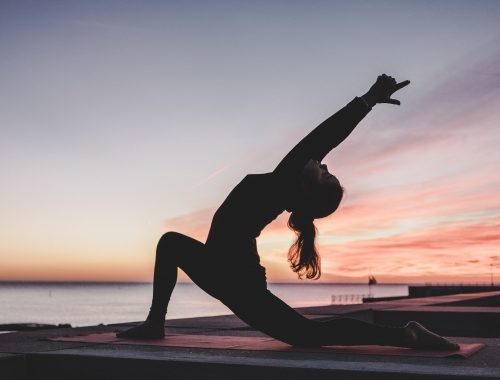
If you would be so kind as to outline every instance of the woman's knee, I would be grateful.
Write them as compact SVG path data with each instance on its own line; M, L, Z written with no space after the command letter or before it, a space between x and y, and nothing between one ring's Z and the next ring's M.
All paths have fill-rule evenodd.
M243 297L230 298L226 295L225 303L238 317L251 326L278 340L293 346L314 346L316 339L318 322L307 318L298 313L268 291L247 294L243 293Z
M305 347L314 347L318 346L318 341L315 333L315 329L308 324L304 323L299 326L281 326L278 328L264 329L262 331L273 338L281 341L292 346Z
M208 267L200 261L205 257L199 254L203 252L205 248L204 244L186 235L173 231L169 231L162 235L157 245L156 254L157 260L164 260L175 261L176 265L185 271L188 270L193 271L197 268L186 268L189 266L197 266Z
M318 346L317 335L317 322L313 320L307 319L308 320L301 321L301 323L289 328L287 332L282 340L286 343L293 346L301 346L305 347Z
M170 248L179 244L180 238L185 235L183 235L174 231L171 231L164 233L161 237L158 242L158 248L159 250L163 250L165 248Z

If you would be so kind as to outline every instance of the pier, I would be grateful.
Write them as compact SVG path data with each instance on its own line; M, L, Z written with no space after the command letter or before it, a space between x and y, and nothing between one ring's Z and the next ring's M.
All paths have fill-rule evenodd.
M446 336L459 343L483 343L484 347L467 358L450 357L348 353L331 352L326 349L308 350L290 350L286 348L274 350L246 349L232 347L228 342L265 340L266 336L250 327L233 315L166 320L166 333L179 336L204 338L204 344L196 347L186 345L177 347L152 345L85 342L49 340L59 337L75 337L83 335L111 333L125 329L139 322L76 328L63 328L0 334L0 377L7 380L70 379L145 379L149 380L168 379L331 379L500 379L500 291L496 291L389 300L358 304L296 308L299 312L309 318L323 320L344 316L400 327L410 320L417 320L433 331Z

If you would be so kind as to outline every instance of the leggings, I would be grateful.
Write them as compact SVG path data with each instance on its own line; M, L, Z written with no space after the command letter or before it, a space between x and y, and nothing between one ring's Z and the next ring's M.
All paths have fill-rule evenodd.
M238 317L247 324L273 338L294 346L353 345L369 344L390 345L401 345L403 332L403 328L382 326L351 318L337 318L326 321L317 321L306 318L273 294L264 286L257 281L254 286L246 280L237 280L245 277L226 269L210 254L205 244L188 236L175 232L168 232L161 237L157 246L154 274L153 298L148 320L164 320L170 298L177 280L177 268L182 269L197 286L226 305Z

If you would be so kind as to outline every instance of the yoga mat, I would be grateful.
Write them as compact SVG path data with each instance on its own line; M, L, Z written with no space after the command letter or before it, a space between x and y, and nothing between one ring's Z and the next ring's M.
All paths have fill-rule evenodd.
M460 343L460 351L440 351L420 350L401 347L369 345L351 346L295 347L269 337L220 336L206 335L169 334L163 339L147 340L125 339L117 338L114 332L97 334L50 338L51 341L80 342L96 344L118 344L197 348L250 350L288 352L318 352L350 354L390 355L407 356L442 357L453 357L468 358L485 346L481 343Z

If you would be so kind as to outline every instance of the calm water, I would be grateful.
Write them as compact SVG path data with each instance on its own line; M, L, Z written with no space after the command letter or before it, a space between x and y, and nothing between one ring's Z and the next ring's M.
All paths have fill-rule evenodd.
M115 284L53 283L0 283L0 323L22 323L29 322L55 324L69 323L73 326L85 326L144 320L149 309L153 285L126 283ZM335 303L361 303L361 296L371 294L376 297L401 296L408 294L408 286L395 284L379 285L372 286L356 284L268 284L268 289L293 307L324 305L332 304L332 295ZM178 318L230 314L230 310L222 304L199 289L196 285L179 283L174 290L168 312L167 318Z

